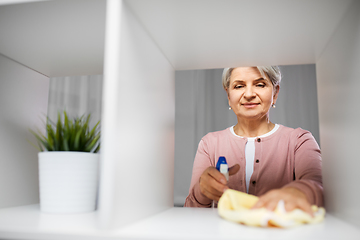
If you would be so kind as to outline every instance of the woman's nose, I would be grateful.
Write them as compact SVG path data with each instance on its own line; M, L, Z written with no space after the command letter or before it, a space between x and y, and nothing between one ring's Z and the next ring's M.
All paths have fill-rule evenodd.
M245 89L244 96L244 97L248 98L252 98L256 96L254 95L256 95L254 89L252 87L248 87Z

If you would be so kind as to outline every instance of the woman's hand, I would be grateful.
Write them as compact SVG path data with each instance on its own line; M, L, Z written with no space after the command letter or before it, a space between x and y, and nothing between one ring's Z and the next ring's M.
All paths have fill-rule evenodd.
M208 167L202 174L200 177L199 181L201 193L207 197L208 198L212 200L218 201L219 199L222 195L225 190L229 188L227 185L227 182L225 176L221 173L214 167ZM240 168L239 164L237 164L229 168L229 176L233 175L238 172Z
M302 210L308 213L313 217L313 212L311 206L303 192L293 187L288 188L276 189L268 191L268 192L260 197L258 201L253 207L253 209L264 207L271 211L275 209L279 201L282 200L285 202L285 211L291 211L297 208Z

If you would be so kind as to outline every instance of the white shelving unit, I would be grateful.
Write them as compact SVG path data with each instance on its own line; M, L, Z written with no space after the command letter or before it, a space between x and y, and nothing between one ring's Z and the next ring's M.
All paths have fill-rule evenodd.
M325 221L319 224L313 225L307 225L290 229L267 228L255 228L229 222L219 217L216 209L174 208L168 210L114 230L104 230L99 227L97 219L97 213L93 213L72 215L53 215L40 213L38 204L26 206L0 210L0 227L1 238L10 239L34 239L38 240L59 239L69 240L86 239L198 239L275 239L283 240L292 239L326 240L331 239L358 239L360 235L359 229L331 215L327 215Z
M359 111L357 95L360 58L360 2L353 0L317 0L313 1L261 0L253 1L237 0L107 0L74 0L70 1L43 1L9 5L9 1L0 2L1 63L13 65L12 69L0 67L0 88L4 90L14 77L25 82L33 75L31 82L40 82L40 87L29 89L30 99L38 96L38 103L21 99L23 91L13 86L14 94L1 94L0 110L12 119L0 120L0 142L5 155L1 159L0 239L7 239L236 239L338 239L342 237L358 239L360 235L359 207L358 203L360 175L356 174L360 166L357 150L350 143L357 143ZM225 221L212 209L173 208L174 132L174 74L176 70L214 68L231 66L303 64L316 63L319 107L320 135L323 158L323 173L327 214L324 223L287 230L251 228ZM99 209L93 213L73 215L49 215L39 212L37 193L36 154L23 147L20 155L17 143L26 137L26 124L35 124L36 120L27 121L27 117L36 116L46 108L46 104L41 107L36 104L46 102L47 77L104 73L102 128L102 162L99 199ZM26 111L16 106L32 106L32 111ZM5 172L17 182L6 181ZM14 129L9 122L17 123L16 119L22 119ZM13 129L19 130L11 141ZM15 102L12 97L15 93L19 96ZM21 70L25 75L15 75ZM24 168L26 161L31 167ZM25 172L29 178L22 177Z

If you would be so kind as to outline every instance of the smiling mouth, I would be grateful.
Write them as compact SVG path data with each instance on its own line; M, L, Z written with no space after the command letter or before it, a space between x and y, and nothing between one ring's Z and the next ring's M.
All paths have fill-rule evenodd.
M259 103L246 103L242 104L245 108L253 108L259 105Z

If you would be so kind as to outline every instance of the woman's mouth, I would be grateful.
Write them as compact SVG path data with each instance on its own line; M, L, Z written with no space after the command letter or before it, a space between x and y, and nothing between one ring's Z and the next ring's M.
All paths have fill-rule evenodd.
M260 104L258 103L243 103L242 105L246 108L254 108Z

